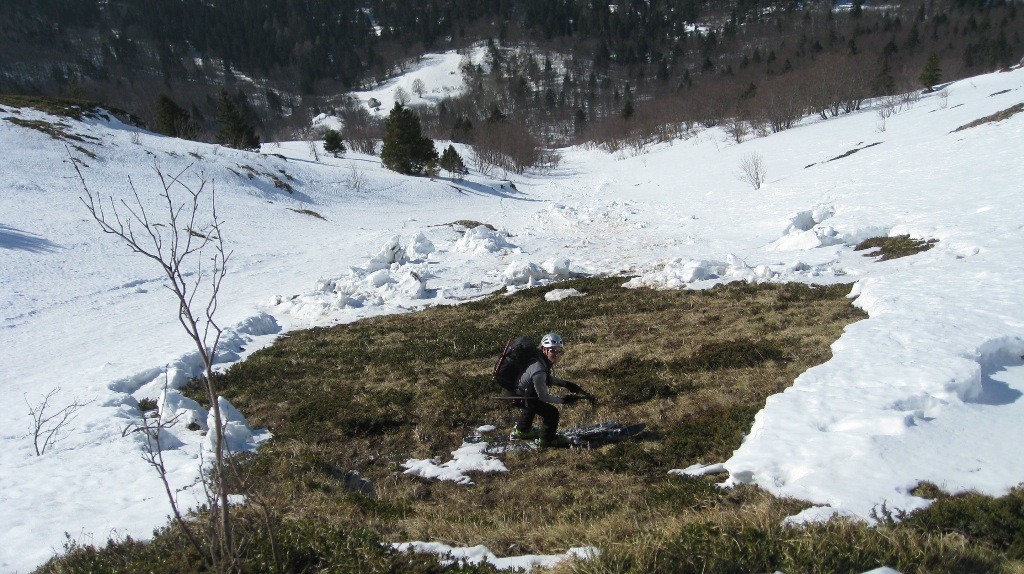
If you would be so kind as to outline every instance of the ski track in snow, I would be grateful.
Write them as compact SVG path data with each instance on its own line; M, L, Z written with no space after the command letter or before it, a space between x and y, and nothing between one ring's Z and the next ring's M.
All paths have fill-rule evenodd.
M714 129L631 158L571 149L555 173L519 177L514 190L493 179L404 178L381 169L377 158L355 154L311 163L305 142L265 145L263 156L147 134L115 121L65 122L98 157L80 157L92 191L125 198L129 174L153 209L154 161L168 174L192 166L187 178L203 173L217 187L218 207L233 257L217 316L228 329L219 357L222 369L290 330L469 300L500 290L548 284L575 274L629 274L632 287L704 288L726 280L855 283L851 295L871 318L851 325L833 346L833 359L798 376L791 389L769 398L739 450L719 467L729 471L728 484L752 482L778 495L805 499L817 505L792 520L821 520L837 513L867 519L878 505L912 510L928 503L909 494L919 481L930 480L946 490L1002 494L1024 479L1024 426L1024 304L1024 215L1020 206L1024 120L1020 117L955 133L951 130L1024 99L1024 69L956 82L949 89L948 109L932 96L890 119L881 134L871 109L732 146ZM0 174L0 334L3 401L0 405L0 520L5 526L0 571L29 571L60 549L66 533L85 542L104 543L108 537L145 537L165 522L168 509L158 479L143 461L138 437L121 431L139 418L138 399L159 398L164 414L205 422L205 414L173 390L200 372L195 353L175 320L175 305L155 267L98 230L78 200L82 192L60 141L0 119L0 141L8 156ZM87 400L63 440L39 458L32 451L27 406L59 386L54 405ZM193 483L205 443L201 433L176 428L165 452L174 487ZM933 250L881 264L850 248L861 239L886 234L939 239ZM755 192L733 177L740 157L753 150L764 155L770 179ZM240 412L233 427L238 448L253 448L269 434L251 430ZM40 112L0 108L0 118L48 119ZM449 225L459 219L493 224L498 231ZM195 505L192 489L184 490L183 502ZM274 177L294 187L291 193L274 184ZM826 163L854 147L858 154ZM295 211L315 210L324 220Z

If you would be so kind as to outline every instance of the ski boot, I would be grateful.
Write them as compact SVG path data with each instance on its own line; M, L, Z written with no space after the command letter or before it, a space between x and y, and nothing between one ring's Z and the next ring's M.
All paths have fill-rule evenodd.
M533 443L539 448L567 448L571 446L571 443L567 436L559 433L555 435L553 439L539 438Z
M526 431L522 431L515 427L509 436L510 440L533 440L541 438L541 432L537 429L531 429Z

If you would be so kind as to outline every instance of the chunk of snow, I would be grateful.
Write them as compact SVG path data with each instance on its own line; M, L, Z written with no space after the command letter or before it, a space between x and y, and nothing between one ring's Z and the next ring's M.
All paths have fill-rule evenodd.
M218 397L218 403L220 410L224 442L229 452L242 452L254 450L257 443L253 432L244 416L224 397ZM207 426L211 431L207 433L204 442L204 450L209 455L215 452L216 434L212 429L216 428L214 412L211 408L207 416Z
M421 231L412 237L408 242L405 253L407 259L413 261L426 259L429 254L436 252L436 247Z
M396 235L383 245L378 253L367 261L365 265L366 272L373 272L391 268L392 264L396 263L401 264L407 261L406 250L402 248L401 244L400 237Z
M683 469L673 469L668 471L668 474L680 476L701 476L726 472L725 466L721 463L707 465L695 464Z
M546 301L559 301L567 298L584 296L585 294L574 288L567 289L555 289L545 293L544 297Z
M500 232L492 230L485 226L481 225L466 231L460 239L455 242L454 251L478 254L494 253L507 249L511 249L515 247L505 239L506 235Z
M570 277L570 261L566 258L559 258L545 261L540 266L543 271L550 277L561 279Z
M183 395L180 391L173 389L167 389L161 393L157 404L160 422L164 424L174 423L184 428L195 425L204 430L208 428L206 420L207 416L206 410L196 401Z
M472 485L472 481L466 473L471 472L507 472L505 465L499 460L483 453L487 442L474 443L463 443L461 447L452 453L452 460L439 464L435 459L410 459L402 464L407 474L424 478L455 482L461 484Z

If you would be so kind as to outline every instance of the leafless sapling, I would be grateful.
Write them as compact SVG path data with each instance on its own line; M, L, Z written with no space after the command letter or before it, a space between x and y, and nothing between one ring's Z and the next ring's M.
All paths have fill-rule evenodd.
M34 449L37 456L42 456L47 450L65 437L69 431L68 425L73 421L79 409L87 405L93 401L82 402L78 397L74 398L70 404L58 409L51 403L60 392L62 388L56 387L50 391L35 404L30 403L26 394L25 399L32 421L32 433Z
M130 176L131 199L115 200L90 191L77 161L68 153L85 193L80 199L103 231L120 239L131 251L151 260L161 269L178 305L178 320L196 347L204 368L203 383L214 417L214 465L212 476L214 495L209 513L216 526L210 560L215 571L229 570L237 554L231 527L225 460L228 455L224 432L224 423L215 386L214 359L223 330L214 319L230 255L223 242L222 223L217 214L215 185L200 174L196 183L190 184L183 179L193 166L187 166L174 175L165 174L158 164L153 166L159 185L157 208L147 207ZM209 195L208 207L203 205Z

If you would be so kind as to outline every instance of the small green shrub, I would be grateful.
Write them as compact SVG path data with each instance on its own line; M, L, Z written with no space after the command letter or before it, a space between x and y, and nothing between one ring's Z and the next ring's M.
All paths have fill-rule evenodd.
M702 522L686 524L676 533L665 538L654 536L626 542L610 548L595 559L573 565L576 574L633 573L707 573L791 572L812 573L863 572L886 565L903 572L923 572L950 573L999 571L1001 564L998 556L986 549L973 547L958 539L941 536L916 536L908 530L896 530L870 527L865 524L836 520L804 527Z
M970 493L939 498L928 507L911 514L903 521L906 526L927 532L942 533L956 532L974 540L983 541L1005 552L1011 559L1024 560L1024 490L1017 488L1004 497L996 498Z
M708 507L714 502L722 498L724 490L704 477L674 476L671 479L649 490L646 494L646 502L654 507L662 507L672 511L680 511Z
M668 429L662 442L666 461L674 467L683 467L698 463L707 464L724 461L740 444L745 433L749 430L755 416L762 405L747 405L745 406L715 406L698 412L686 417L679 423Z
M156 410L158 408L157 401L151 398L144 398L138 401L138 406L139 410L143 413Z
M693 355L676 363L679 368L685 371L715 371L719 370L754 367L768 361L789 361L787 355L781 347L770 341L754 341L749 339L741 338L727 341L712 341L702 344Z

